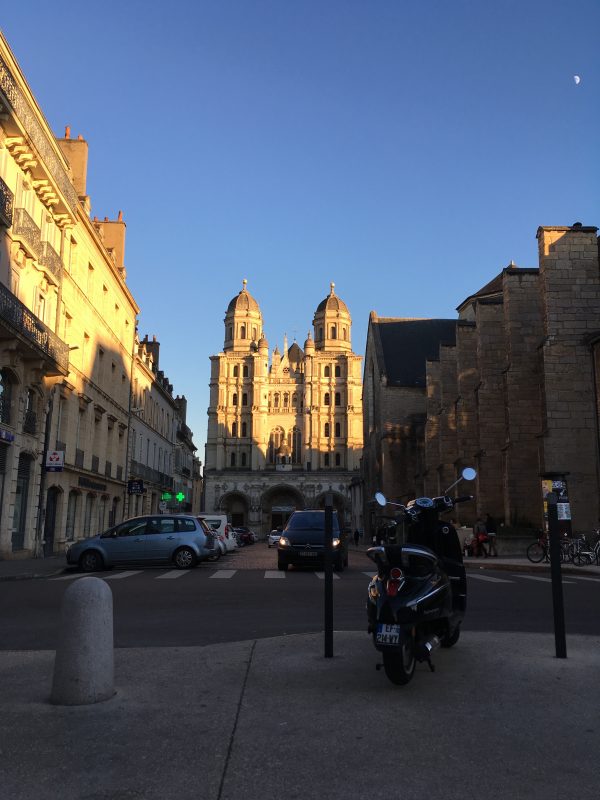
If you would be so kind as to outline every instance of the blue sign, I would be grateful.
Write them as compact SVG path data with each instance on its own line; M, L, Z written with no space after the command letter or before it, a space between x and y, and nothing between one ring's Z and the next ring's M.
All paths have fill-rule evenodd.
M14 434L10 432L3 429L0 429L0 440L8 442L13 442L15 437L14 438Z

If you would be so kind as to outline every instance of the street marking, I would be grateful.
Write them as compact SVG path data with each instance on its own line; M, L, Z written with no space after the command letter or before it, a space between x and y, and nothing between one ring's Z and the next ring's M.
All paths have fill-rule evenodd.
M468 578L474 578L479 580L491 582L496 583L512 583L515 581L508 580L486 575L472 573L468 572L467 575Z
M323 572L317 572L313 573L320 579L323 580L325 577L325 573ZM333 574L333 579L335 580L339 580L340 576L334 573Z
M372 578L377 574L371 571L372 572L363 572L362 574L372 579Z
M218 579L228 579L232 577L238 570L227 570L223 569L219 570L210 576L211 579L217 578Z
M142 573L142 569L137 571L125 571L108 575L101 576L103 580L112 580L121 579Z
M574 581L580 580L594 582L600 582L600 578L595 578L587 576L584 576L569 574L569 580L576 580Z
M68 574L57 577L51 578L48 579L50 580L69 580L82 577L88 573L70 573L72 574Z
M511 576L515 577L531 580L549 583L551 583L553 579L549 578L540 576L527 575L519 573ZM564 580L561 582L564 584L569 584L573 583L572 581Z
M264 579L283 579L286 577L286 573L284 571L274 570L266 570L264 573Z
M159 576L155 579L177 579L189 573L183 570L171 570Z

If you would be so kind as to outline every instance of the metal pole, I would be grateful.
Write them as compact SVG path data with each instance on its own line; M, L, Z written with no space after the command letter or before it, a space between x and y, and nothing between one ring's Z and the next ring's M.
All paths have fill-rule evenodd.
M548 515L548 530L552 585L555 640L556 658L567 658L566 647L564 611L562 580L560 558L560 548L557 503L558 498L556 493L552 492L546 496Z
M333 499L331 493L327 493L325 499L325 550L324 567L325 571L324 580L324 626L325 636L324 640L325 658L329 658L333 657Z

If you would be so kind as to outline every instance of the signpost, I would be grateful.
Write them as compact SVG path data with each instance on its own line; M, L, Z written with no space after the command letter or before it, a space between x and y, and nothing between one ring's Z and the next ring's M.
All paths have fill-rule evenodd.
M567 658L566 647L564 612L560 556L558 512L558 496L555 492L547 493L546 499L548 511L548 529L552 585L556 658Z
M329 658L333 657L333 499L332 495L329 491L325 497L325 534L324 541L325 547L324 570L324 641L325 657Z

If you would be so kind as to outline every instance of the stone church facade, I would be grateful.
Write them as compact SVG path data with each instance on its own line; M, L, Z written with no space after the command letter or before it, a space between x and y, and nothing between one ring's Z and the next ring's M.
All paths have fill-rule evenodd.
M326 493L330 492L342 523L350 528L359 524L352 516L350 486L358 478L362 446L362 358L351 350L351 316L345 303L335 294L333 282L329 294L317 307L313 321L313 336L310 331L302 349L295 341L289 348L285 337L282 353L276 345L271 354L264 334L263 318L258 304L247 289L245 280L242 289L230 302L225 315L224 351L211 357L210 404L204 475L204 508L208 511L225 513L234 525L245 525L262 534L285 522L295 509L324 507Z

